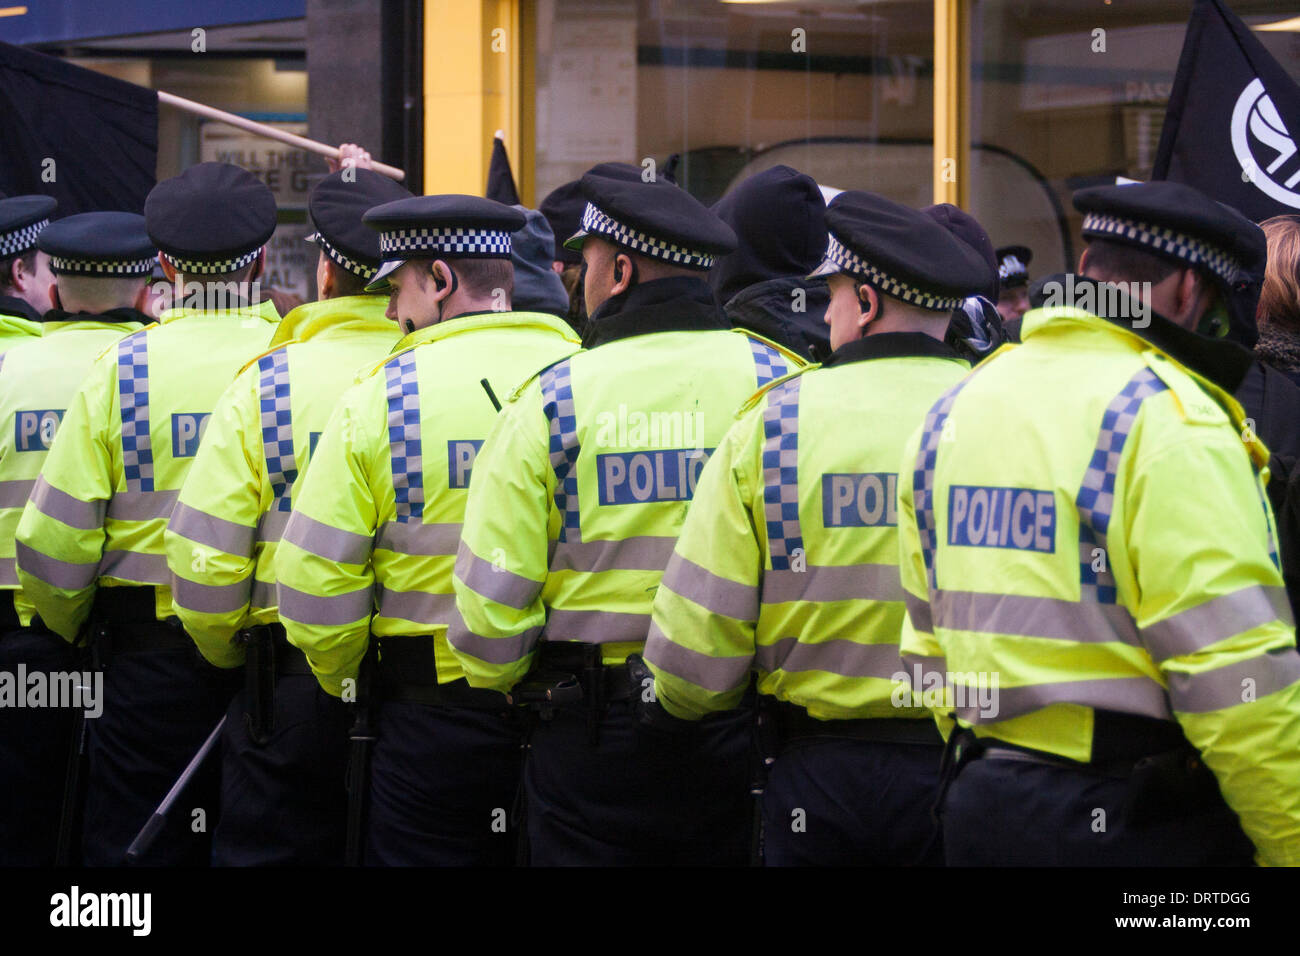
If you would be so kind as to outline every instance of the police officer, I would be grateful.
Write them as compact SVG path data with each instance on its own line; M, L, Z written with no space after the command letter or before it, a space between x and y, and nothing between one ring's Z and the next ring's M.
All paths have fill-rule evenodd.
M630 683L625 661L645 640L651 603L702 467L744 398L788 367L778 351L730 328L703 277L716 256L735 249L733 231L692 197L671 183L610 178L590 173L581 182L587 201L580 231L568 241L582 249L586 270L585 299L592 310L584 352L550 366L513 396L478 457L455 575L457 605L467 628L449 635L471 685L510 693L515 701L536 701L542 712L524 770L527 826L533 862L543 865L744 862L747 854L746 784L749 716L730 714L707 719L690 744L638 734L632 702L642 689Z
M145 202L146 227L179 294L157 323L126 337L99 358L71 403L16 531L19 581L46 625L71 642L89 639L104 670L103 715L89 723L87 800L83 833L84 860L91 865L115 865L223 713L234 691L230 677L202 662L174 614L162 536L215 402L245 362L263 350L280 318L269 302L255 303L265 246L275 227L276 211L272 192L253 175L228 163L202 163L156 185ZM190 809L171 818L146 862L204 864L209 859L208 835L216 810L214 765L210 775L194 782L183 803Z
M348 168L326 176L311 192L308 212L317 231L307 238L318 246L317 283L321 300L294 308L277 327L269 350L250 363L218 402L165 534L175 610L204 657L219 668L245 666L245 686L231 703L224 729L221 814L213 835L213 862L217 865L325 865L342 863L346 802L344 787L347 721L345 704L321 690L300 651L288 644L276 610L274 558L298 485L335 403L358 375L388 354L401 335L386 315L388 296L363 292L380 265L379 236L361 222L370 207L411 195L403 186L369 169Z
M495 420L494 394L503 396L538 368L574 351L579 343L562 320L547 314L511 311L511 235L525 224L521 212L485 198L442 194L384 203L365 214L386 260L369 287L392 289L388 313L407 333L387 360L344 395L322 436L277 554L279 609L290 642L303 650L322 687L332 695L356 697L359 664L371 644L377 645L378 726L371 767L366 862L373 865L507 865L514 861L515 837L509 818L518 784L521 737L502 694L470 688L447 644L448 632L458 626L451 581L466 495L477 451Z
M37 240L40 253L48 258L56 282L47 293L54 306L44 317L42 337L13 345L0 359L0 552L0 671L54 674L76 670L78 663L68 643L43 625L17 582L13 538L24 506L71 397L99 354L121 337L151 321L141 310L147 298L146 284L156 256L141 215L121 212L94 212L67 217L44 229ZM0 708L0 775L7 783L0 791L0 865L52 865L73 703L64 701L57 708ZM83 698L84 710L94 710L95 701Z
M974 251L923 213L868 192L842 192L826 208L829 245L817 271L831 289L826 318L833 350L824 365L786 377L753 397L706 467L656 598L644 659L655 676L656 705L673 718L691 721L737 705L756 669L764 726L772 726L775 754L763 801L766 864L879 865L943 862L931 815L943 743L932 719L900 679L899 637L905 612L897 562L896 487L902 447L935 398L969 372L969 364L943 341L953 307L988 284L992 271Z
M996 251L998 266L999 293L996 301L998 311L1012 341L1019 341L1021 324L1024 314L1030 307L1028 292L1029 278L1028 266L1034 256L1028 247L1017 245L999 247Z
M51 197L35 195L0 198L0 355L11 345L41 334L40 317L52 307L49 290L54 281L47 254L37 248L38 237L57 208L57 201Z
M1055 304L1026 313L1023 346L1000 353L942 396L910 443L899 492L902 568L910 621L901 641L904 658L927 692L947 683L943 709L956 717L942 822L949 864L1200 864L1300 864L1300 661L1274 543L1273 520L1257 474L1267 457L1225 384L1240 377L1250 354L1211 337L1228 326L1225 295L1241 279L1240 247L1261 231L1234 211L1181 184L1160 182L1082 190L1074 198L1088 243L1075 275L1046 293Z

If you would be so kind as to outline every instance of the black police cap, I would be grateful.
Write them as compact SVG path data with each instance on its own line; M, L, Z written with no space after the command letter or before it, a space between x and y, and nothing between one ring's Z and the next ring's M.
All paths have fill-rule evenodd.
M877 289L881 293L930 311L950 311L970 296L984 293L994 280L987 260L929 215L870 192L852 191L838 194L827 207L826 220L830 235L826 256L813 276L847 273Z
M144 215L124 212L90 212L70 216L54 222L43 230L38 240L38 247L51 257L51 269L57 274L108 277L149 276L156 261L156 249L147 232Z
M579 264L582 260L580 254L564 246L559 238L571 236L581 228L581 217L586 205L586 200L581 191L580 181L576 180L564 184L551 191L540 204L539 210L547 220L556 239L552 255L552 260L559 260L569 264Z
M57 207L57 202L54 198L41 195L24 195L0 199L0 258L8 258L20 255L36 247L37 238L50 219Z
M249 264L270 238L276 228L276 203L271 190L252 173L229 163L205 162L190 167L179 175L158 183L147 196L144 212L150 237L165 259L182 272L204 274L232 272Z
M382 258L379 233L364 224L362 217L371 209L382 204L412 197L411 192L389 177L368 169L346 168L329 174L312 190L308 208L310 220L317 231L305 238L318 244L328 258L347 271L366 280L372 279L379 268Z
M372 291L384 289L387 276L412 258L497 258L510 259L512 250L511 234L525 226L526 217L515 208L483 197L453 194L405 198L375 207L364 215L363 222L370 228L379 232L382 263L367 289Z
M686 268L706 270L712 266L714 256L733 252L737 246L737 239L732 229L715 214L684 190L664 180L643 182L638 174L636 179L616 178L592 171L580 179L580 187L587 200L579 231L564 243L568 249L579 249L587 235L597 235L634 252Z
M992 301L996 301L999 293L999 287L996 279L998 275L998 263L991 239L981 223L973 216L953 204L943 203L925 207L922 211L972 248L986 263L995 281L986 289L979 292Z
M998 274L1002 286L1006 288L1013 288L1027 284L1029 276L1028 267L1033 257L1032 250L1025 246L1019 245L1002 246L996 250Z

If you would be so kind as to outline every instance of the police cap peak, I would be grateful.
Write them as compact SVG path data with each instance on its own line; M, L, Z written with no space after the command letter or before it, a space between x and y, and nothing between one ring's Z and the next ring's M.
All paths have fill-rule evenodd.
M20 255L36 247L38 236L57 208L57 202L54 198L42 195L23 195L0 199L0 259Z
M1084 215L1083 236L1133 246L1205 271L1229 288L1244 279L1246 262L1258 259L1267 242L1260 228L1237 211L1184 184L1164 181L1092 187L1075 192L1072 200L1077 210Z
M379 205L412 197L410 191L392 179L372 170L349 167L329 174L314 187L309 199L309 215L316 232L305 238L320 246L325 255L343 269L364 279L371 280L379 268L382 259L379 234L362 222L366 212Z
M37 242L38 247L51 257L51 268L56 274L107 277L148 276L152 271L156 258L156 249L147 231L144 216L135 213L106 211L77 214L56 221L43 230Z
M735 251L737 239L733 230L715 214L684 190L664 180L644 182L638 173L635 179L617 178L592 171L580 179L580 188L587 201L580 230L565 243L567 248L579 249L586 236L594 234L639 254L689 269L706 270L713 264L713 257Z
M205 162L190 167L179 175L158 183L148 194L144 210L147 228L152 241L166 259L183 272L206 273L231 272L248 265L270 238L276 228L276 203L271 190L252 173L229 163Z
M826 218L830 238L825 259L813 275L820 276L841 272L849 274L887 295L931 311L950 311L970 296L984 293L994 282L990 266L975 250L927 214L870 192L848 191L838 194L827 207Z

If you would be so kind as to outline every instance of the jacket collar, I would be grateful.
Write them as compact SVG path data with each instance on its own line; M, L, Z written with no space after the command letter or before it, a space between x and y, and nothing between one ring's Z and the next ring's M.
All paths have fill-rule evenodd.
M268 347L273 349L291 341L298 342L353 333L391 334L396 342L399 330L395 323L385 317L389 300L387 295L357 295L340 297L306 303L291 310L281 321L272 337Z
M0 315L8 315L34 322L40 322L43 317L25 300L12 296L0 296Z
M626 292L607 301L590 316L583 345L588 348L635 336L660 332L728 330L732 327L704 279L691 276L677 276L638 283Z
M886 332L871 335L846 343L834 351L822 366L828 367L875 359L909 357L932 358L965 362L961 355L943 341L921 332Z
M569 340L577 347L578 341L571 327L564 321L548 313L530 312L494 312L467 313L418 330L405 336L394 346L393 354L411 347L441 340L454 335L486 328L524 328L543 329L554 332Z
M189 318L212 318L223 319L229 316L240 316L246 319L250 318L272 323L280 322L281 318L274 304L269 298L257 304L248 304L244 302L232 302L229 308L221 310L212 310L194 309L186 307L169 309L159 315L157 322L162 325Z
M109 310L102 313L90 313L86 312L68 313L59 309L53 309L47 313L43 323L43 336L49 336L63 331L95 329L116 329L125 333L153 323L153 318L131 307Z

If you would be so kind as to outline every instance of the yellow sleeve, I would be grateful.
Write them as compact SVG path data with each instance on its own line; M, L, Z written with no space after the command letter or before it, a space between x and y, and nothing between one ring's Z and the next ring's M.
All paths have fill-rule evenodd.
M687 517L655 598L644 658L655 679L655 694L667 712L682 719L700 719L710 713L735 708L744 694L753 665L766 541L753 459L761 448L762 416L753 412L734 424L702 471Z

